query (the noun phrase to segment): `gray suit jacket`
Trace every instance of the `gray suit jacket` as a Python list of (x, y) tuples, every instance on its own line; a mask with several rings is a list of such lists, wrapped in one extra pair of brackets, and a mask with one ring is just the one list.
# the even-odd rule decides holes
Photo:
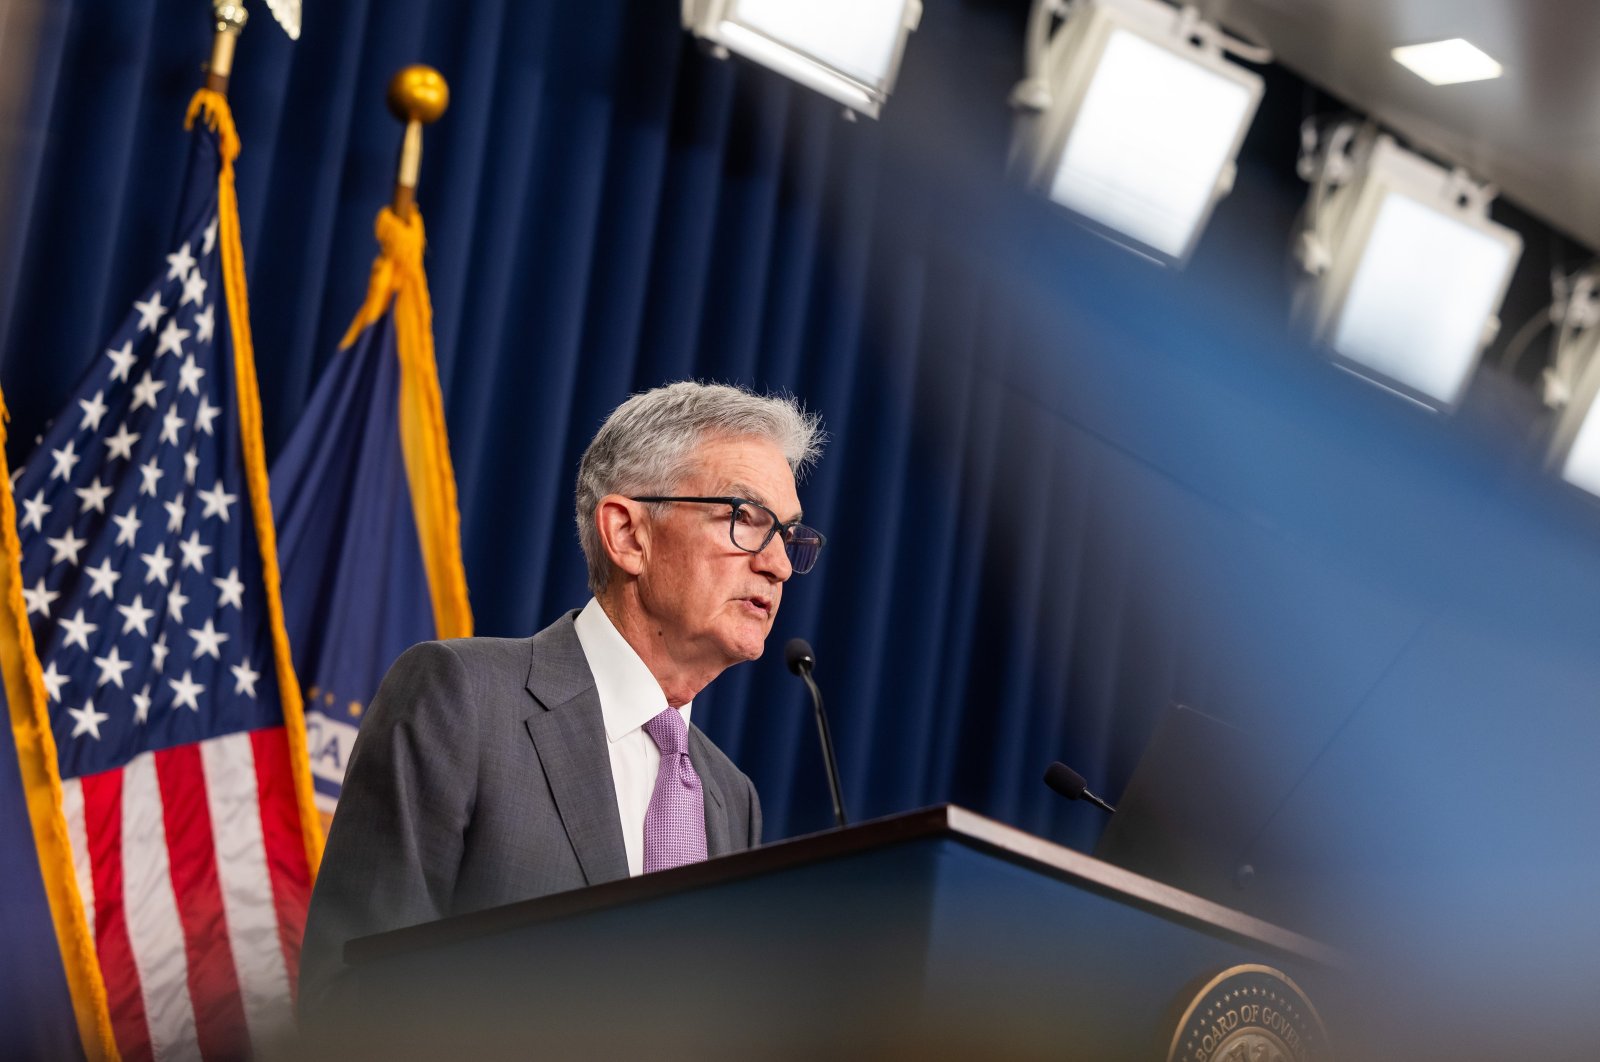
[[(406, 651), (389, 670), (359, 730), (308, 913), (298, 988), (302, 1021), (314, 1025), (338, 986), (344, 944), (351, 938), (629, 876), (598, 693), (573, 625), (574, 611), (530, 639), (477, 638), (419, 644)], [(761, 836), (760, 809), (753, 783), (698, 729), (690, 727), (690, 757), (703, 782), (708, 853), (712, 857), (757, 845)]]

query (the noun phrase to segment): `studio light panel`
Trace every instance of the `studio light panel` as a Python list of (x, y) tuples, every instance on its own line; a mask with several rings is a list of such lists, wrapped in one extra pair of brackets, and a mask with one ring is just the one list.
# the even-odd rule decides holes
[(1316, 335), (1350, 368), (1427, 405), (1446, 409), (1458, 403), (1497, 320), (1496, 316), (1522, 249), (1519, 235), (1489, 219), (1486, 199), (1463, 196), (1461, 178), (1378, 134), (1365, 151), (1355, 179), (1330, 197), (1323, 235), (1330, 250), (1330, 264), (1319, 282)]
[(1183, 262), (1192, 252), (1216, 202), (1231, 188), (1233, 163), (1264, 91), (1261, 78), (1179, 31), (1177, 10), (1153, 0), (1098, 0), (1077, 10), (1051, 41), (1046, 62), (1050, 101), (1034, 131), (1023, 137), (1030, 181), (1059, 203), (1139, 249), (1170, 262)]
[(921, 0), (690, 0), (684, 6), (685, 26), (697, 35), (786, 76), (863, 113), (876, 116), (892, 89), (907, 37), (920, 21)]
[(1183, 258), (1211, 209), (1225, 168), (1232, 163), (1237, 141), (1255, 108), (1256, 96), (1248, 86), (1125, 30), (1111, 33), (1094, 76), (1070, 130), (1049, 192), (1054, 200), (1173, 259)]
[(1515, 243), (1410, 197), (1392, 192), (1384, 197), (1332, 334), (1332, 346), (1340, 354), (1367, 367), (1385, 379), (1451, 406), (1459, 400), (1479, 356), (1486, 324), (1495, 314), (1519, 249)]

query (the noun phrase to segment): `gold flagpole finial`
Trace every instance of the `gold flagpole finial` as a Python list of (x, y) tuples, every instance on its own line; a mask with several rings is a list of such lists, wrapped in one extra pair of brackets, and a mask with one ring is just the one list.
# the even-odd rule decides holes
[(404, 67), (391, 80), (388, 87), (387, 100), (390, 112), (406, 124), (391, 208), (401, 219), (409, 216), (415, 205), (415, 194), (420, 168), (422, 125), (436, 121), (447, 109), (449, 97), (448, 86), (444, 78), (433, 68), (421, 64)]
[(237, 40), (248, 18), (248, 14), (242, 2), (235, 0), (213, 0), (215, 31), (211, 56), (207, 69), (206, 89), (225, 95), (231, 71)]

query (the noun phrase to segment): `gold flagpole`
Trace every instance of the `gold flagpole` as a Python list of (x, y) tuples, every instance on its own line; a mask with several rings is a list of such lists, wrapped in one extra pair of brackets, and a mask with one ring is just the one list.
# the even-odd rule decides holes
[(421, 64), (404, 67), (390, 80), (386, 99), (390, 110), (405, 125), (391, 207), (400, 219), (408, 219), (415, 208), (415, 195), (420, 169), (422, 142), (422, 126), (434, 122), (444, 113), (449, 101), (448, 87), (443, 77), (433, 68)]
[(238, 37), (249, 16), (242, 3), (234, 0), (213, 0), (215, 31), (211, 56), (207, 68), (206, 89), (226, 96)]

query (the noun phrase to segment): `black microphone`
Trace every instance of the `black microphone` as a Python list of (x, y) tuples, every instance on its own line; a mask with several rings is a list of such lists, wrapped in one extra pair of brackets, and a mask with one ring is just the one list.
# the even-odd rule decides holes
[(833, 804), (834, 815), (838, 826), (842, 827), (847, 825), (835, 752), (819, 689), (811, 674), (815, 664), (815, 658), (811, 646), (802, 638), (793, 638), (786, 643), (784, 654), (787, 667), (794, 674), (802, 678), (808, 687), (812, 698)]
[(1054, 762), (1047, 769), (1044, 775), (1044, 781), (1054, 791), (1070, 800), (1086, 800), (1110, 814), (1115, 814), (1115, 808), (1099, 797), (1088, 790), (1086, 780), (1074, 770), (1061, 762)]

